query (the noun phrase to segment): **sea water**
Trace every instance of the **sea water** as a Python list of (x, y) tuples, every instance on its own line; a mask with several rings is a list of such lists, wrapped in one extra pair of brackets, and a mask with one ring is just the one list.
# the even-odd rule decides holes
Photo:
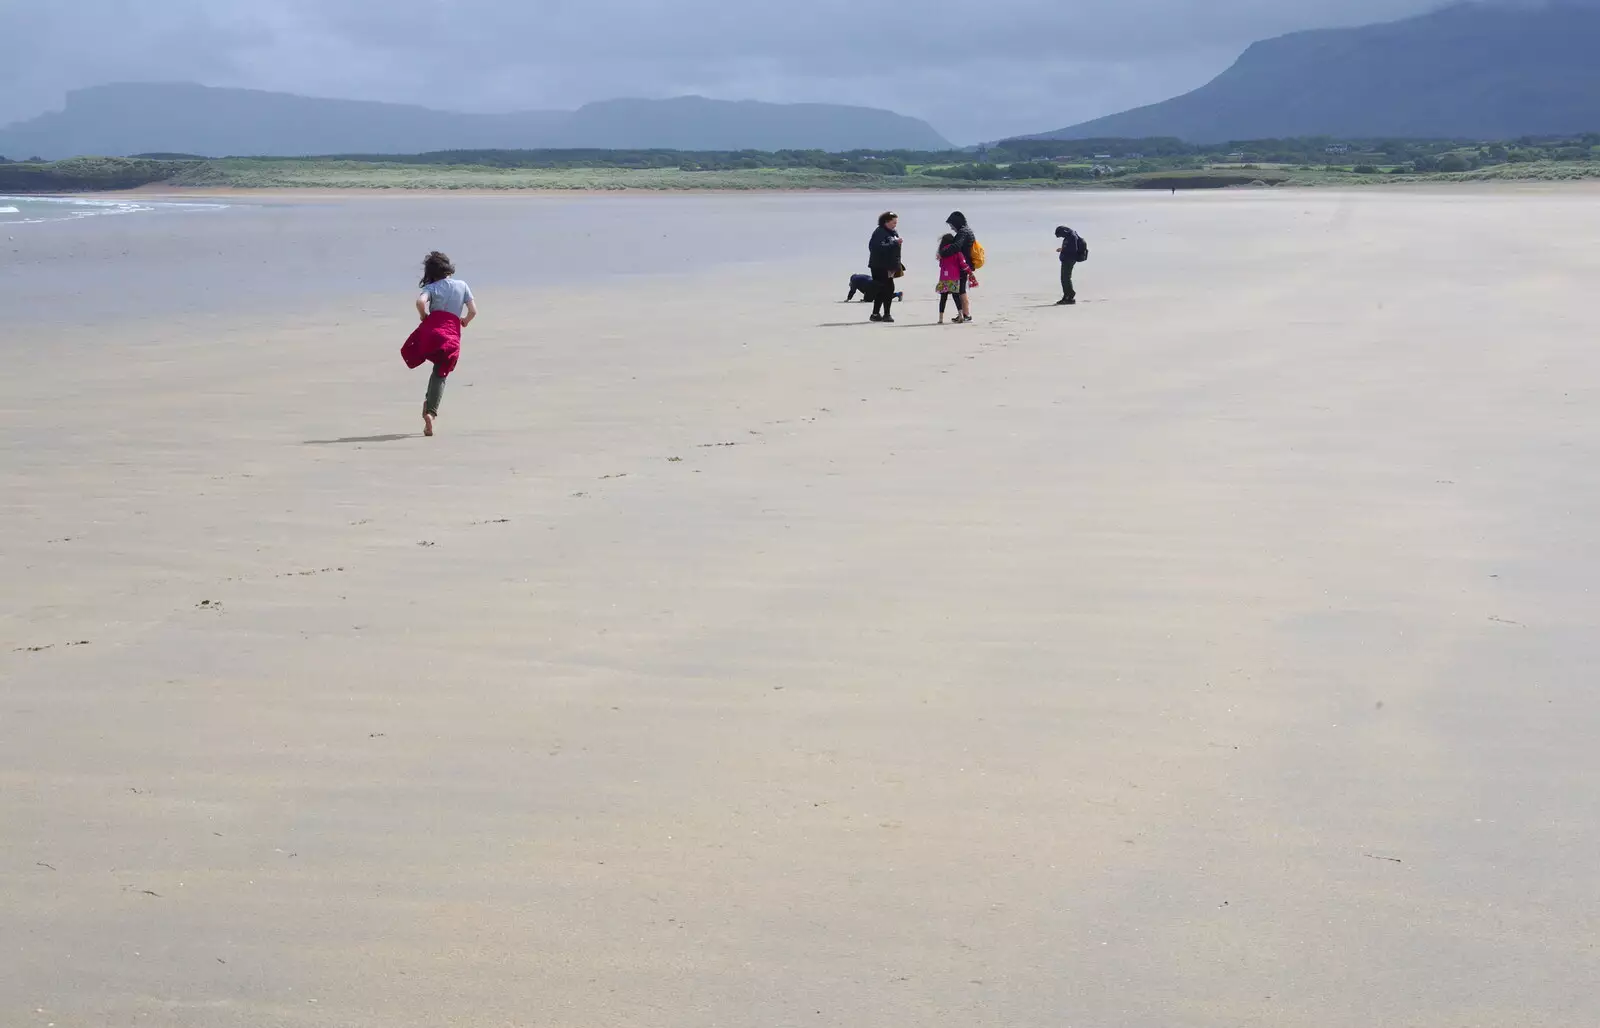
[(215, 209), (224, 205), (219, 204), (181, 203), (124, 198), (96, 199), (71, 197), (11, 196), (0, 195), (0, 228), (12, 225), (76, 220), (93, 217), (147, 213), (160, 210)]

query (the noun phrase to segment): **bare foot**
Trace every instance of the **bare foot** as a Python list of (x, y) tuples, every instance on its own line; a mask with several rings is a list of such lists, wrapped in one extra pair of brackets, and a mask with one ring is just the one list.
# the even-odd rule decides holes
[(424, 425), (424, 431), (423, 433), (425, 437), (431, 437), (435, 434), (433, 426), (434, 416), (430, 414), (424, 413), (423, 417)]

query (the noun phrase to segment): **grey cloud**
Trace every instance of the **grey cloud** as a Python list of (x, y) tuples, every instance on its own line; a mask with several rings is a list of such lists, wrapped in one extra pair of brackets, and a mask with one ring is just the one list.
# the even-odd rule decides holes
[(926, 118), (951, 137), (966, 141), (1058, 126), (1189, 89), (1219, 71), (1251, 40), (1297, 29), (1396, 18), (1437, 5), (1431, 0), (1133, 0), (924, 0), (896, 8), (853, 0), (813, 0), (806, 4), (696, 0), (315, 0), (58, 0), (0, 0), (0, 23), (14, 28), (0, 43), (0, 63), (14, 79), (0, 101), (0, 122), (27, 116), (58, 103), (65, 89), (117, 79), (188, 80), (482, 110), (566, 107), (613, 96), (664, 96), (695, 92), (718, 97), (848, 102), (884, 106)]

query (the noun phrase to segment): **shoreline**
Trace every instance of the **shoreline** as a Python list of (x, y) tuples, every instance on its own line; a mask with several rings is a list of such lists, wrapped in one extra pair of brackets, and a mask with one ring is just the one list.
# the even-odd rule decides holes
[(1438, 171), (1419, 163), (1374, 161), (1346, 166), (1292, 159), (1293, 154), (1272, 153), (1258, 163), (1169, 157), (1116, 166), (1088, 165), (1077, 159), (998, 153), (977, 162), (939, 154), (901, 155), (888, 164), (776, 154), (749, 158), (685, 153), (670, 161), (626, 151), (606, 152), (601, 158), (533, 152), (482, 152), (381, 156), (174, 158), (77, 157), (55, 161), (0, 164), (0, 191), (35, 195), (90, 192), (187, 195), (261, 195), (255, 191), (336, 194), (351, 192), (414, 193), (423, 195), (665, 193), (1058, 193), (1077, 195), (1109, 191), (1222, 191), (1232, 189), (1293, 188), (1444, 187), (1521, 182), (1557, 184), (1600, 180), (1600, 162), (1555, 156), (1542, 150), (1532, 158), (1455, 161), (1464, 171)]
[[(277, 198), (342, 200), (404, 197), (421, 199), (519, 197), (565, 197), (732, 196), (891, 195), (924, 196), (945, 193), (972, 195), (1060, 194), (1069, 195), (1167, 195), (1166, 189), (1145, 189), (1100, 185), (1018, 187), (988, 184), (967, 187), (941, 185), (937, 187), (885, 188), (816, 187), (730, 188), (579, 188), (539, 187), (458, 189), (438, 188), (279, 186), (141, 186), (134, 189), (9, 195), (85, 199), (122, 196), (155, 199), (268, 199)], [(1323, 194), (1386, 191), (1457, 193), (1538, 193), (1600, 189), (1600, 178), (1560, 180), (1529, 179), (1426, 180), (1309, 184), (1292, 182), (1271, 186), (1240, 186), (1176, 190), (1181, 195), (1308, 193)]]
[(237, 198), (280, 194), (302, 198), (318, 196), (334, 199), (365, 197), (476, 198), (507, 196), (593, 197), (598, 196), (698, 196), (721, 195), (745, 196), (802, 195), (875, 195), (897, 193), (919, 195), (952, 192), (967, 194), (1008, 194), (1032, 192), (1105, 192), (1106, 187), (1021, 189), (1017, 188), (907, 188), (797, 187), (748, 188), (725, 187), (687, 188), (581, 188), (535, 187), (453, 189), (437, 187), (402, 188), (380, 186), (370, 187), (270, 186), (256, 187), (234, 186), (176, 186), (152, 185), (125, 190), (60, 194), (84, 198), (103, 195)]

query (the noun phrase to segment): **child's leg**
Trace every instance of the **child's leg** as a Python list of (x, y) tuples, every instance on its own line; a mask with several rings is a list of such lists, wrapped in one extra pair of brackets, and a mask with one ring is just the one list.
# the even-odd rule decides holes
[(440, 375), (439, 371), (436, 366), (430, 374), (424, 404), (424, 413), (437, 416), (446, 379)]
[(440, 373), (436, 365), (430, 374), (423, 407), (424, 433), (430, 437), (433, 433), (433, 418), (437, 416), (446, 379)]
[(942, 291), (939, 296), (939, 317), (942, 323), (946, 314), (946, 309), (950, 294)]

